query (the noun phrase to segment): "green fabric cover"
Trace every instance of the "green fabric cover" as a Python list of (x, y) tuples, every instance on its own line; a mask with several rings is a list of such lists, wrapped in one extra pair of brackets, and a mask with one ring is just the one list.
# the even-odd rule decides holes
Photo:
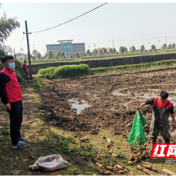
[(128, 141), (132, 148), (133, 147), (137, 145), (141, 145), (145, 143), (146, 141), (145, 133), (144, 132), (143, 128), (146, 124), (146, 120), (145, 119), (142, 115), (140, 111), (141, 110), (138, 110), (135, 115), (133, 122), (131, 131), (129, 137)]

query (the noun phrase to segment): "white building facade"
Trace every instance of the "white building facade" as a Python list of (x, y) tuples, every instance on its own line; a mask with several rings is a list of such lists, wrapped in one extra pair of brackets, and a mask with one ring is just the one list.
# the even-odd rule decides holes
[(21, 60), (25, 60), (26, 59), (26, 55), (22, 53), (19, 52), (14, 55), (16, 55), (16, 59)]

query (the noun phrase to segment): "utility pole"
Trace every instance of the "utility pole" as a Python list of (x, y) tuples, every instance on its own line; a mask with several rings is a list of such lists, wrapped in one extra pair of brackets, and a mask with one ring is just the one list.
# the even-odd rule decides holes
[(46, 53), (43, 47), (42, 48), (44, 52), (44, 56)]
[(149, 51), (150, 49), (150, 42), (148, 42), (149, 46)]
[(27, 21), (25, 21), (25, 23), (26, 33), (24, 31), (23, 34), (27, 34), (26, 35), (27, 43), (28, 53), (29, 65), (30, 79), (31, 81), (32, 79), (32, 75), (31, 64), (30, 51), (29, 41), (28, 34), (32, 34), (27, 32), (29, 31), (28, 30)]
[(160, 40), (158, 41), (159, 43), (159, 50), (160, 48)]
[(16, 60), (15, 48), (14, 51), (14, 56)]
[(34, 52), (34, 56), (36, 60), (36, 56), (35, 47), (33, 43)]
[(167, 35), (166, 37), (166, 48), (167, 46)]
[(112, 40), (112, 45), (114, 49), (114, 40)]

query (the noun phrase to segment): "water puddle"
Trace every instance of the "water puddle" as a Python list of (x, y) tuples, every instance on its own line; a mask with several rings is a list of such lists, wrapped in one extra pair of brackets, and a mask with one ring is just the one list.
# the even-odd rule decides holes
[[(134, 93), (135, 97), (142, 98), (146, 100), (157, 97), (159, 97), (159, 93), (155, 93), (157, 92), (153, 93), (142, 93), (144, 94), (140, 93)], [(173, 103), (173, 106), (176, 106), (176, 97), (170, 97), (167, 99)], [(122, 94), (117, 91), (119, 90), (116, 90), (111, 93), (111, 94), (115, 96), (120, 95), (118, 94), (122, 95), (125, 95), (125, 94)], [(126, 94), (126, 96), (131, 95), (131, 92), (129, 91), (127, 91)]]
[(75, 99), (71, 98), (73, 99), (68, 99), (68, 100), (71, 104), (71, 109), (74, 109), (76, 112), (76, 114), (80, 114), (82, 110), (83, 111), (85, 108), (89, 108), (90, 106), (86, 101), (82, 100), (81, 99), (81, 103), (80, 101), (79, 103), (77, 99)]
[(148, 93), (143, 93), (145, 94), (141, 97), (145, 99), (149, 99), (153, 98), (158, 97), (157, 95), (153, 94), (148, 95), (150, 94)]
[(157, 95), (152, 93), (153, 94), (146, 93), (142, 94), (136, 93), (134, 93), (135, 96), (140, 97), (144, 99), (149, 99), (153, 98), (158, 97)]

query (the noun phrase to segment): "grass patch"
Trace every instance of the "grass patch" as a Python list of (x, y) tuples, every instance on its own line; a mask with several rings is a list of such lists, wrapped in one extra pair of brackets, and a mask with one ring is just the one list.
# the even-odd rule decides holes
[(50, 67), (45, 69), (41, 69), (38, 71), (38, 75), (39, 74), (46, 76), (47, 78), (62, 77), (71, 77), (75, 76), (79, 74), (87, 74), (89, 73), (89, 69), (88, 65), (84, 64), (79, 64), (81, 65), (66, 65), (58, 67)]
[(43, 78), (41, 78), (35, 77), (34, 81), (31, 85), (33, 89), (37, 91), (40, 90), (41, 87), (43, 82)]
[(9, 134), (9, 131), (6, 129), (2, 129), (0, 130), (1, 134), (6, 135), (4, 134)]
[(170, 60), (165, 60), (161, 61), (153, 62), (144, 63), (131, 65), (126, 65), (109, 67), (105, 67), (95, 68), (91, 69), (91, 75), (94, 76), (100, 76), (116, 74), (121, 74), (132, 73), (145, 71), (160, 70), (164, 69), (175, 68), (176, 66), (176, 59), (174, 58)]
[(88, 161), (93, 161), (95, 157), (97, 152), (94, 150), (93, 150), (91, 145), (87, 146), (89, 145), (80, 144), (80, 146), (75, 146), (71, 147), (70, 144), (73, 140), (74, 138), (72, 136), (68, 136), (68, 137), (62, 140), (58, 135), (59, 141), (57, 142), (56, 143), (54, 139), (56, 138), (56, 137), (54, 133), (49, 129), (48, 128), (45, 132), (45, 141), (50, 145), (55, 144), (57, 149), (58, 149), (63, 153), (67, 155), (69, 155), (77, 157), (83, 157)]

